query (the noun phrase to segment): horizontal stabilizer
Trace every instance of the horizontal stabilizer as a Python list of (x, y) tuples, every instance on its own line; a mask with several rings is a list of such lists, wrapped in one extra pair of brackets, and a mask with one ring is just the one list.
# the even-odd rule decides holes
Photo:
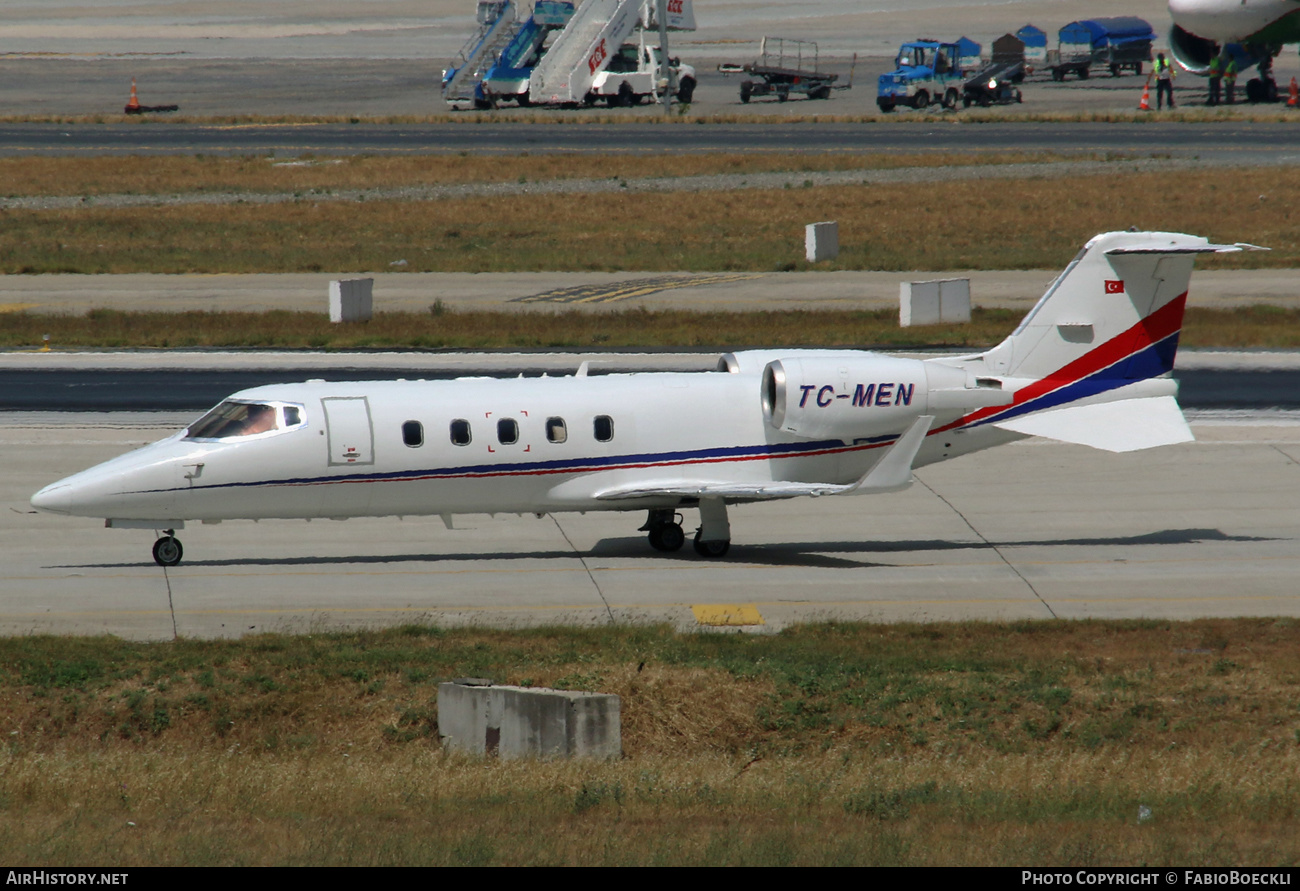
[(993, 426), (1012, 431), (1114, 452), (1127, 452), (1159, 446), (1194, 441), (1194, 437), (1175, 399), (1171, 396), (1158, 396), (1094, 404), (1078, 405), (1031, 414), (998, 422)]

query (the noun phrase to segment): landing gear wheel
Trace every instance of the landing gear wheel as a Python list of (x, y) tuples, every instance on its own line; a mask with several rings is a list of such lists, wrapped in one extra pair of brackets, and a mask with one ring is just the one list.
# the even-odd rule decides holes
[(729, 552), (730, 540), (712, 541), (705, 542), (701, 540), (702, 530), (697, 532), (693, 543), (695, 551), (701, 556), (708, 558), (715, 559), (723, 557)]
[(650, 529), (648, 537), (651, 545), (656, 550), (667, 552), (675, 552), (683, 546), (685, 541), (685, 534), (681, 526), (675, 523), (670, 523)]
[(174, 566), (180, 563), (183, 555), (183, 549), (180, 541), (171, 534), (166, 534), (158, 539), (155, 543), (152, 550), (155, 561), (161, 566), (165, 567)]

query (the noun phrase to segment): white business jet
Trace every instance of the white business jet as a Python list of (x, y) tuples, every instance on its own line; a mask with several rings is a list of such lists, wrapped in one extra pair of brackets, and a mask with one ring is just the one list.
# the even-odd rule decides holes
[(39, 510), (106, 519), (107, 526), (162, 530), (152, 553), (162, 566), (178, 564), (183, 551), (173, 532), (189, 521), (441, 514), (448, 527), (458, 513), (646, 510), (649, 544), (664, 552), (684, 545), (681, 511), (695, 507), (701, 517), (693, 548), (703, 557), (723, 557), (731, 544), (727, 505), (804, 496), (848, 496), (902, 490), (912, 482), (913, 469), (1033, 435), (1120, 452), (1192, 440), (1176, 400), (1176, 383), (1170, 378), (1195, 254), (1251, 249), (1176, 233), (1114, 232), (1094, 237), (1060, 275), (1013, 334), (986, 353), (920, 360), (852, 350), (760, 350), (723, 355), (715, 372), (586, 375), (585, 363), (575, 376), (441, 381), (309, 382), (258, 387), (234, 394), (185, 431), (47, 486), (30, 499)]
[(1272, 73), (1272, 61), (1285, 44), (1300, 42), (1300, 0), (1168, 0), (1173, 26), (1169, 36), (1170, 48), (1176, 60), (1187, 70), (1204, 75), (1208, 72), (1211, 59), (1226, 51), (1235, 57), (1241, 70), (1258, 64), (1260, 76), (1246, 83), (1247, 98), (1252, 101), (1271, 101), (1277, 98), (1277, 88)]

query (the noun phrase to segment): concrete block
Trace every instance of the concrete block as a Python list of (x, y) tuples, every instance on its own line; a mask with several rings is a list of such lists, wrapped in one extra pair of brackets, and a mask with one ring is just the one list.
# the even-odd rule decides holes
[(373, 278), (350, 280), (338, 280), (330, 282), (329, 291), (330, 319), (333, 323), (360, 321), (368, 321), (372, 318), (373, 302)]
[(971, 315), (970, 282), (968, 278), (917, 282), (903, 282), (900, 287), (900, 327), (944, 323), (969, 323)]
[(481, 755), (506, 759), (530, 757), (543, 758), (572, 757), (621, 758), (620, 698), (611, 694), (506, 686), (473, 686), (453, 682), (439, 685), (438, 716), (439, 732), (445, 747)]
[(806, 235), (805, 240), (807, 262), (813, 263), (833, 259), (838, 256), (838, 224), (834, 221), (812, 223), (806, 226)]

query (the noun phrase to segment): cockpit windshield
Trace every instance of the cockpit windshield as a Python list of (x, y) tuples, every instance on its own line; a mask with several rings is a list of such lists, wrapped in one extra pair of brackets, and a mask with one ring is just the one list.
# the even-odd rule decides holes
[(298, 406), (246, 402), (227, 400), (189, 427), (185, 439), (222, 439), (251, 436), (297, 426), (302, 423), (302, 409)]

